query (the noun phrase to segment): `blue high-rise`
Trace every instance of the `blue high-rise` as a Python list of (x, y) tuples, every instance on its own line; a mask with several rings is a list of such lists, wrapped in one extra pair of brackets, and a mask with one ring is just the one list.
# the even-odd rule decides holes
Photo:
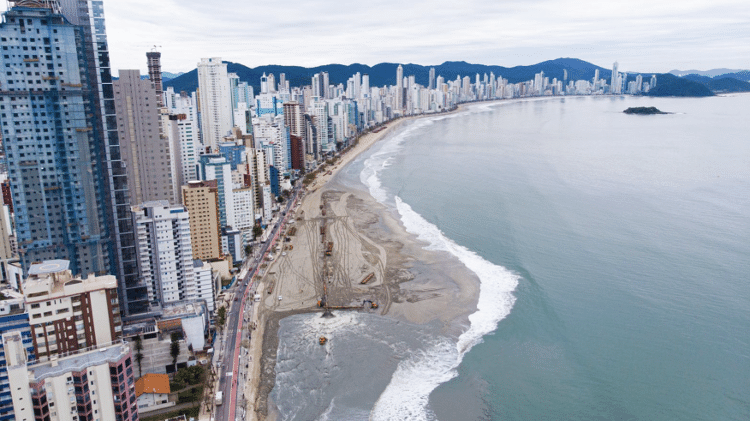
[(60, 259), (70, 261), (70, 268), (75, 274), (108, 273), (118, 276), (123, 311), (126, 315), (148, 310), (147, 289), (139, 283), (125, 170), (120, 155), (102, 4), (101, 0), (29, 1), (11, 1), (0, 29), (3, 50), (0, 59), (0, 126), (3, 136), (14, 207), (20, 259), (26, 271), (32, 262)]

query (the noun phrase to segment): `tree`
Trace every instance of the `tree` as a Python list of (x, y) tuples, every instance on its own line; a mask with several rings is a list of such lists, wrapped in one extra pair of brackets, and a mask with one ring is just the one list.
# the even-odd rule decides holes
[(173, 364), (176, 371), (176, 362), (178, 357), (180, 353), (180, 348), (179, 341), (180, 335), (176, 332), (171, 333), (171, 339), (170, 354), (172, 357)]
[(216, 320), (217, 327), (222, 328), (226, 320), (226, 308), (223, 306), (219, 308), (218, 312), (217, 321)]
[(248, 245), (246, 245), (244, 249), (245, 253), (245, 255), (250, 255), (252, 252), (252, 247), (249, 243)]
[(142, 361), (144, 357), (142, 353), (143, 348), (142, 339), (140, 335), (135, 336), (135, 352), (136, 350), (135, 358), (138, 365), (139, 373), (139, 377), (143, 376), (142, 375)]
[(262, 235), (263, 234), (263, 230), (260, 224), (256, 224), (253, 229), (253, 233), (254, 239)]

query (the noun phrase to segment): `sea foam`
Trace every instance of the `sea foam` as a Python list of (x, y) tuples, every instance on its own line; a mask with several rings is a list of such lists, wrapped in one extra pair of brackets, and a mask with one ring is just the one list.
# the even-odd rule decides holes
[[(460, 335), (457, 342), (446, 338), (436, 338), (434, 342), (400, 362), (389, 384), (379, 398), (370, 415), (371, 420), (432, 420), (436, 417), (428, 407), (429, 396), (439, 385), (453, 379), (457, 374), (456, 370), (466, 353), (475, 345), (481, 342), (483, 336), (495, 330), (499, 322), (509, 314), (516, 299), (512, 294), (518, 284), (519, 276), (501, 266), (493, 264), (467, 248), (459, 245), (445, 236), (438, 227), (426, 220), (399, 197), (394, 195), (396, 208), (407, 231), (418, 236), (418, 240), (427, 243), (426, 249), (447, 252), (455, 256), (480, 279), (480, 292), (477, 305), (477, 311), (469, 316), (470, 327)], [(432, 123), (435, 119), (425, 119), (417, 122), (383, 145), (381, 149), (365, 161), (365, 166), (360, 178), (369, 189), (372, 196), (384, 204), (388, 198), (387, 191), (381, 186), (379, 175), (412, 132)]]

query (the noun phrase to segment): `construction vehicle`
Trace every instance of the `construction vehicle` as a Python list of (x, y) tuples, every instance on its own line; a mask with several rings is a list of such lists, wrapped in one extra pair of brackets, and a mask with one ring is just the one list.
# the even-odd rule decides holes
[(366, 284), (371, 280), (373, 279), (375, 274), (373, 273), (371, 273), (361, 281), (360, 284)]
[(332, 242), (328, 242), (327, 248), (325, 254), (326, 256), (330, 256), (332, 255), (333, 247), (334, 243)]

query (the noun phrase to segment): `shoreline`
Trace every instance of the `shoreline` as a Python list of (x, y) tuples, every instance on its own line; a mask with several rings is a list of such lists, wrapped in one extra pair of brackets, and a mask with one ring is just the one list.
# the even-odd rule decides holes
[[(275, 384), (275, 369), (279, 342), (278, 331), (281, 320), (292, 315), (320, 312), (316, 305), (318, 299), (327, 291), (330, 305), (354, 305), (369, 300), (381, 304), (378, 310), (362, 310), (421, 325), (437, 320), (446, 335), (457, 338), (466, 328), (469, 314), (475, 311), (479, 293), (479, 278), (447, 252), (426, 251), (414, 235), (406, 232), (400, 220), (366, 192), (340, 184), (335, 178), (340, 171), (362, 154), (409, 122), (424, 118), (454, 115), (474, 106), (484, 106), (524, 100), (514, 99), (461, 104), (449, 112), (404, 117), (384, 124), (386, 129), (361, 135), (357, 144), (338, 157), (328, 171), (320, 171), (314, 181), (307, 186), (300, 202), (290, 213), (291, 222), (286, 226), (286, 235), (293, 226), (297, 231), (288, 244), (281, 236), (279, 244), (285, 249), (293, 247), (267, 266), (257, 288), (264, 299), (253, 308), (253, 320), (257, 327), (249, 348), (250, 359), (249, 380), (245, 383), (246, 413), (253, 420), (275, 420), (277, 416), (270, 401), (270, 394)], [(335, 243), (332, 262), (323, 257), (324, 242), (330, 240)], [(374, 280), (361, 287), (359, 281), (369, 273), (375, 273)], [(440, 274), (430, 267), (444, 265)], [(325, 227), (326, 235), (319, 237), (320, 227)]]

